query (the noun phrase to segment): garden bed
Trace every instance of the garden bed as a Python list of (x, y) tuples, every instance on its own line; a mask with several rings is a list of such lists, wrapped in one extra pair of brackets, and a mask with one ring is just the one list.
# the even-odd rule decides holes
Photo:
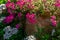
[(14, 0), (9, 0), (3, 1), (1, 0), (0, 5), (0, 39), (2, 40), (6, 40), (4, 39), (9, 40), (60, 40), (60, 0), (38, 0), (40, 1), (34, 0), (20, 0), (22, 1), (18, 0), (16, 0), (12, 1)]

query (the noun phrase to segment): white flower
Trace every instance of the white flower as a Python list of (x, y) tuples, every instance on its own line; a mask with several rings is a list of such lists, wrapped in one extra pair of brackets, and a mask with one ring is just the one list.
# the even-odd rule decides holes
[(55, 32), (55, 28), (54, 30), (53, 28), (51, 36), (52, 35), (53, 36)]
[(11, 27), (9, 26), (6, 27), (2, 30), (6, 32), (11, 31)]
[(16, 34), (18, 30), (17, 28), (14, 28), (11, 30), (12, 34)]
[(23, 40), (36, 40), (36, 38), (32, 35), (29, 36)]
[(6, 27), (2, 30), (6, 32), (5, 33), (3, 37), (5, 38), (3, 39), (9, 39), (12, 35), (17, 33), (18, 31), (18, 29), (16, 28), (12, 28), (9, 26)]
[(6, 5), (5, 4), (1, 4), (0, 7), (0, 14), (2, 14), (3, 10), (7, 9), (6, 8)]
[(6, 9), (6, 5), (5, 4), (1, 4), (3, 10)]
[(3, 39), (9, 39), (9, 37), (13, 36), (10, 34), (12, 33), (5, 33), (3, 37), (5, 38)]

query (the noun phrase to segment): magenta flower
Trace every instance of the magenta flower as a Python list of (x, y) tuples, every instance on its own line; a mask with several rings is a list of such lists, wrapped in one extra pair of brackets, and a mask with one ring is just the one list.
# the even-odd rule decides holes
[(20, 25), (21, 24), (16, 24), (16, 28), (19, 29)]
[(10, 2), (10, 0), (7, 1)]
[(26, 16), (27, 19), (30, 23), (35, 24), (36, 22), (36, 15), (32, 13), (33, 14), (27, 13)]
[(53, 26), (56, 26), (57, 25), (57, 21), (53, 19), (51, 19), (51, 22)]
[(34, 5), (32, 4), (32, 0), (26, 0), (26, 3), (28, 3), (27, 6), (27, 8), (32, 9), (34, 8)]
[(31, 3), (33, 1), (31, 0), (27, 0), (25, 1)]
[(10, 6), (10, 4), (9, 6), (10, 2), (7, 2), (6, 5), (7, 8), (11, 7)]
[(54, 16), (51, 16), (51, 19), (56, 19), (56, 16), (52, 15)]
[(12, 2), (7, 2), (6, 5), (7, 8), (15, 9), (15, 4)]
[(24, 1), (17, 1), (17, 3), (16, 3), (20, 8), (21, 9), (22, 9), (25, 3)]
[(5, 23), (9, 23), (13, 21), (14, 17), (12, 14), (8, 16), (7, 16), (4, 21)]
[(12, 14), (12, 12), (10, 8), (7, 9), (9, 14)]
[(21, 18), (22, 14), (23, 13), (18, 13), (18, 18)]
[(60, 3), (55, 3), (55, 6), (59, 8), (60, 8)]
[(56, 26), (57, 25), (56, 16), (51, 16), (51, 19), (50, 20), (53, 26)]
[(55, 26), (56, 26), (57, 22), (56, 21), (52, 21), (52, 25)]
[(11, 6), (12, 7), (10, 8), (15, 9), (15, 5), (12, 1)]
[(32, 9), (34, 8), (34, 5), (33, 4), (29, 4), (28, 3), (27, 8)]
[(60, 0), (54, 0), (58, 3), (60, 3)]
[(56, 0), (54, 5), (59, 8), (60, 8), (60, 0)]

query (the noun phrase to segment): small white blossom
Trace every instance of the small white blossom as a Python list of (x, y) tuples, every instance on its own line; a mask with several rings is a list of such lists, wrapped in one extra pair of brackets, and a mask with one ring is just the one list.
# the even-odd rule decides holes
[(11, 27), (9, 26), (6, 27), (2, 30), (6, 32), (11, 31)]
[(17, 33), (18, 31), (18, 29), (16, 28), (12, 28), (9, 26), (6, 27), (2, 30), (6, 32), (5, 33), (4, 36), (3, 34), (4, 40), (6, 39), (9, 39), (12, 35)]
[(12, 34), (16, 34), (18, 30), (16, 29), (18, 28), (14, 28), (11, 30)]
[(36, 38), (32, 35), (29, 36), (23, 40), (36, 40)]
[(0, 14), (2, 14), (3, 10), (7, 9), (6, 8), (6, 5), (5, 4), (1, 4), (0, 7)]
[(53, 36), (55, 32), (55, 28), (54, 30), (53, 28), (51, 36), (52, 35)]
[(6, 5), (5, 4), (1, 4), (3, 10), (6, 9)]
[(9, 37), (13, 36), (9, 33), (5, 33), (3, 37), (5, 38), (3, 39), (9, 39)]

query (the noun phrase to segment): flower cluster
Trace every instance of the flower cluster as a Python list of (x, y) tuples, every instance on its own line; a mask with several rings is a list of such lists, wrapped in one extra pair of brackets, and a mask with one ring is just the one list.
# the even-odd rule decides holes
[(36, 24), (36, 15), (32, 13), (33, 14), (28, 13), (27, 12), (26, 17), (29, 22), (29, 23)]
[[(15, 20), (17, 18), (17, 20), (15, 21), (20, 20), (22, 18), (23, 10), (27, 11), (25, 9), (33, 9), (34, 7), (33, 3), (32, 3), (32, 0), (17, 0), (16, 2), (11, 2), (11, 0), (8, 0), (7, 3), (5, 4), (7, 11), (8, 14), (5, 19), (3, 20), (4, 23), (9, 24), (12, 23), (14, 19)], [(26, 17), (29, 20), (29, 22), (31, 22), (31, 23), (35, 23), (35, 18), (34, 17), (35, 17), (35, 14), (29, 14), (27, 13), (27, 16)], [(16, 24), (16, 28), (19, 29), (20, 26), (20, 24), (18, 23)], [(18, 11), (19, 10), (19, 11)], [(18, 17), (18, 18), (17, 17)], [(28, 17), (28, 18), (27, 17)], [(33, 19), (34, 18), (34, 19)]]
[(6, 6), (7, 8), (16, 9), (18, 6), (21, 10), (22, 9), (25, 7), (26, 9), (26, 7), (30, 9), (30, 8), (34, 8), (34, 5), (32, 4), (32, 0), (19, 0), (15, 2), (16, 3), (9, 1), (11, 0), (8, 0), (7, 4), (6, 2)]
[(19, 1), (21, 0), (17, 1), (16, 3), (20, 8), (21, 10), (25, 4), (25, 2), (23, 0)]
[(6, 4), (7, 9), (8, 8), (15, 9), (15, 5), (14, 2), (9, 2), (9, 0)]
[(7, 39), (9, 39), (12, 35), (17, 33), (18, 32), (17, 28), (12, 28), (9, 26), (6, 27), (2, 30), (6, 33), (3, 35), (4, 39), (4, 40)]
[[(60, 0), (39, 0), (38, 2), (37, 0), (14, 0), (13, 2), (12, 0), (8, 0), (7, 3), (3, 6), (3, 8), (1, 8), (2, 6), (0, 7), (0, 11), (2, 13), (2, 9), (4, 11), (4, 14), (6, 12), (7, 15), (6, 15), (6, 17), (0, 18), (2, 23), (2, 21), (5, 27), (5, 24), (8, 24), (6, 26), (10, 25), (10, 26), (15, 26), (15, 29), (11, 29), (11, 33), (7, 35), (14, 34), (14, 32), (17, 32), (18, 29), (20, 28), (21, 26), (25, 28), (26, 25), (30, 26), (29, 25), (36, 24), (35, 26), (38, 25), (40, 29), (40, 25), (41, 27), (47, 27), (45, 31), (48, 30), (48, 34), (50, 32), (50, 28), (47, 28), (50, 27), (50, 22), (51, 22), (51, 24), (53, 27), (56, 27), (57, 26), (57, 22), (59, 22), (59, 21), (55, 21), (57, 20), (60, 19), (59, 17), (60, 17)], [(33, 28), (34, 31), (35, 31), (33, 27), (28, 27), (27, 29), (30, 31), (26, 33), (32, 32), (29, 30), (29, 28)], [(52, 35), (55, 33), (55, 29), (52, 30)], [(6, 37), (7, 34), (6, 33), (4, 37), (9, 38), (10, 36), (8, 36)], [(39, 31), (38, 32), (40, 34), (40, 32)], [(9, 30), (7, 29), (7, 31)], [(16, 30), (16, 31), (13, 30)], [(5, 10), (5, 9), (7, 9)], [(56, 16), (58, 16), (56, 17)], [(49, 20), (51, 20), (49, 21)], [(6, 23), (4, 24), (4, 23)], [(30, 23), (28, 24), (28, 23)], [(49, 26), (47, 27), (47, 26)], [(7, 33), (9, 33), (7, 32)], [(41, 34), (43, 34), (41, 33)], [(52, 36), (50, 35), (50, 36)], [(42, 38), (42, 39), (44, 39)], [(58, 18), (57, 17), (58, 17)], [(27, 23), (26, 22), (27, 22)], [(10, 28), (9, 28), (10, 29)], [(39, 30), (39, 29), (38, 29)], [(6, 31), (5, 31), (6, 32)], [(42, 32), (42, 31), (41, 31)], [(19, 33), (20, 34), (20, 33)], [(39, 35), (38, 35), (39, 36)], [(19, 37), (19, 36), (18, 36)], [(18, 39), (17, 39), (18, 40)], [(47, 40), (48, 40), (48, 39)]]
[(8, 15), (10, 16), (7, 16), (4, 20), (5, 23), (9, 23), (12, 22), (13, 18), (14, 20), (14, 16), (12, 15)]
[(16, 28), (19, 29), (20, 25), (21, 24), (16, 24)]
[(54, 16), (51, 16), (51, 19), (50, 19), (53, 26), (56, 26), (57, 25), (56, 16), (52, 15)]
[(55, 5), (56, 7), (60, 8), (60, 0), (56, 0)]
[[(24, 15), (23, 13), (26, 13), (26, 15), (25, 14), (26, 18), (29, 21), (29, 23), (35, 24), (37, 22), (37, 19), (36, 19), (36, 14), (38, 14), (39, 15), (42, 14), (43, 17), (46, 17), (47, 16), (47, 17), (50, 17), (51, 16), (51, 19), (50, 19), (52, 23), (53, 26), (56, 26), (57, 23), (56, 23), (56, 20), (55, 19), (54, 16), (51, 16), (51, 15), (54, 15), (60, 12), (57, 11), (58, 9), (54, 9), (57, 7), (59, 8), (60, 7), (60, 0), (53, 0), (53, 1), (51, 0), (52, 3), (50, 4), (50, 1), (47, 1), (47, 0), (41, 0), (41, 2), (38, 2), (38, 1), (33, 1), (33, 0), (16, 0), (16, 2), (13, 2), (9, 0), (7, 2), (6, 4), (7, 11), (10, 14), (8, 16), (7, 15), (4, 21), (5, 23), (8, 23), (8, 24), (11, 23), (12, 21), (15, 20), (15, 17), (18, 17), (18, 19), (21, 19), (23, 14)], [(36, 2), (38, 2), (37, 4)], [(55, 6), (57, 6), (55, 7)], [(35, 13), (37, 13), (35, 14)], [(41, 13), (39, 14), (39, 13)], [(50, 14), (52, 14), (50, 15)], [(54, 5), (53, 5), (54, 4)], [(18, 23), (17, 24), (18, 24)]]
[[(6, 4), (7, 11), (9, 14), (5, 19), (4, 21), (5, 23), (8, 23), (8, 24), (11, 23), (15, 18), (16, 15), (20, 19), (22, 18), (22, 15), (24, 15), (23, 12), (26, 13), (26, 18), (29, 21), (29, 23), (35, 24), (37, 22), (37, 19), (36, 19), (36, 14), (35, 14), (35, 11), (37, 13), (37, 12), (40, 13), (41, 12), (44, 17), (47, 16), (47, 17), (50, 16), (50, 13), (52, 14), (50, 11), (54, 11), (53, 14), (54, 14), (55, 11), (55, 9), (50, 9), (53, 8), (53, 4), (54, 4), (54, 6), (56, 6), (56, 7), (60, 7), (60, 1), (59, 0), (56, 0), (56, 1), (52, 1), (55, 2), (55, 4), (53, 3), (50, 6), (50, 3), (47, 0), (41, 0), (41, 3), (38, 4), (36, 7), (36, 4), (34, 4), (35, 2), (33, 0), (18, 0), (16, 2), (12, 2), (9, 0), (7, 2)], [(56, 20), (53, 18), (53, 16), (51, 17), (51, 21), (53, 26), (56, 26)], [(16, 26), (18, 29), (19, 27)], [(40, 11), (39, 8), (41, 8)], [(42, 3), (42, 5), (40, 5)], [(40, 5), (39, 7), (38, 5)], [(43, 7), (41, 8), (41, 7)], [(18, 11), (18, 10), (20, 10)], [(52, 7), (51, 7), (52, 6)], [(51, 7), (51, 8), (50, 8)], [(42, 9), (43, 8), (43, 9)], [(31, 9), (32, 9), (32, 10)]]

